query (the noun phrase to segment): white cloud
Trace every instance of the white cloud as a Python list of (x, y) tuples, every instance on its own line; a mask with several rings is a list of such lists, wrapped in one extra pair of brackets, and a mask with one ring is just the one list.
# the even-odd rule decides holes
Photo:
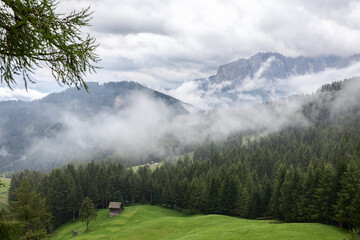
[[(104, 68), (95, 75), (90, 75), (85, 79), (98, 82), (129, 80), (138, 81), (153, 88), (176, 88), (183, 82), (211, 75), (215, 73), (218, 66), (239, 58), (251, 56), (258, 52), (277, 51), (287, 56), (350, 55), (358, 52), (358, 42), (360, 42), (360, 1), (347, 0), (329, 0), (325, 1), (297, 0), (272, 1), (260, 0), (249, 1), (221, 0), (200, 0), (196, 1), (186, 0), (104, 0), (100, 1), (90, 0), (62, 0), (57, 10), (64, 12), (69, 12), (74, 9), (81, 9), (90, 5), (94, 13), (91, 27), (84, 29), (97, 38), (100, 45), (98, 52), (103, 61), (99, 65)], [(46, 88), (48, 85), (44, 82), (54, 81), (50, 75), (34, 89)]]
[(314, 92), (318, 89), (324, 84), (346, 79), (347, 78), (358, 76), (360, 72), (360, 63), (356, 63), (346, 68), (337, 69), (335, 68), (329, 68), (324, 71), (318, 73), (299, 76), (294, 76), (287, 79), (277, 79), (276, 86), (280, 89), (288, 90), (291, 94), (310, 93)]
[(0, 101), (15, 100), (24, 100), (31, 101), (37, 99), (39, 99), (44, 97), (48, 94), (47, 93), (43, 93), (36, 90), (30, 89), (29, 88), (27, 92), (25, 89), (14, 88), (14, 90), (13, 91), (6, 87), (0, 87)]
[(1, 147), (0, 150), (0, 156), (5, 157), (9, 156), (10, 155), (7, 150), (6, 147)]

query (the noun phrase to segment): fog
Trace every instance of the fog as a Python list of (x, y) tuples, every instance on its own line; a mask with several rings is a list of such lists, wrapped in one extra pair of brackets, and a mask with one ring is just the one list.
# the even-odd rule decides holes
[(186, 146), (196, 146), (210, 140), (220, 141), (237, 132), (248, 130), (271, 132), (276, 131), (286, 126), (302, 124), (307, 125), (307, 121), (299, 110), (304, 101), (300, 100), (285, 100), (272, 104), (267, 104), (221, 109), (213, 111), (204, 111), (173, 116), (173, 109), (162, 102), (141, 93), (138, 93), (132, 96), (132, 104), (127, 108), (114, 112), (104, 111), (88, 118), (70, 111), (62, 111), (58, 120), (64, 126), (63, 130), (45, 138), (33, 139), (33, 143), (23, 160), (36, 161), (37, 165), (54, 163), (56, 165), (60, 165), (74, 159), (88, 160), (100, 153), (107, 153), (107, 156), (117, 155), (137, 158), (152, 155), (160, 157), (181, 154)]
[[(304, 116), (303, 112), (304, 106), (317, 102), (321, 104), (325, 104), (330, 111), (330, 117), (335, 118), (342, 115), (347, 109), (357, 106), (360, 100), (360, 82), (357, 78), (348, 81), (340, 92), (336, 92), (335, 99), (333, 93), (316, 93), (305, 95), (298, 95), (281, 99), (271, 103), (255, 104), (248, 104), (221, 108), (209, 111), (201, 111), (185, 114), (176, 114), (174, 107), (160, 99), (142, 92), (136, 92), (124, 99), (123, 95), (115, 97), (112, 104), (114, 108), (105, 108), (91, 115), (75, 111), (70, 108), (48, 105), (48, 109), (42, 109), (42, 111), (51, 114), (51, 122), (57, 119), (52, 125), (59, 125), (46, 134), (30, 139), (31, 144), (19, 159), (27, 168), (38, 169), (49, 169), (60, 166), (71, 161), (84, 161), (115, 157), (125, 158), (129, 161), (140, 162), (148, 161), (150, 156), (160, 161), (169, 156), (176, 156), (192, 150), (201, 144), (211, 141), (222, 141), (235, 134), (250, 130), (257, 134), (273, 133), (288, 127), (311, 126), (320, 114), (321, 109), (314, 107)], [(8, 148), (0, 146), (0, 157), (11, 157)], [(30, 131), (28, 127), (23, 131)]]

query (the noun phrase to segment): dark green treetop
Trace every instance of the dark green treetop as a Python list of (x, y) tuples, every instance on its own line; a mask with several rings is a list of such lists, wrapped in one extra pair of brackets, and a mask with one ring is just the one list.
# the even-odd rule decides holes
[(16, 200), (10, 202), (9, 210), (10, 218), (23, 224), (24, 228), (21, 234), (24, 239), (39, 239), (46, 236), (46, 229), (49, 225), (51, 218), (51, 213), (48, 212), (46, 208), (46, 199), (43, 198), (31, 188), (29, 182), (26, 177), (22, 182), (19, 188), (13, 193), (16, 199)]

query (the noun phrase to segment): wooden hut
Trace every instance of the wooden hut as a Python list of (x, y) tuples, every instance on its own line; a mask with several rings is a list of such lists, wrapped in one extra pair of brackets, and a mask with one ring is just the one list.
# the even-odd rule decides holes
[(121, 206), (121, 202), (110, 202), (108, 207), (110, 210), (109, 217), (113, 217), (120, 214), (122, 210)]

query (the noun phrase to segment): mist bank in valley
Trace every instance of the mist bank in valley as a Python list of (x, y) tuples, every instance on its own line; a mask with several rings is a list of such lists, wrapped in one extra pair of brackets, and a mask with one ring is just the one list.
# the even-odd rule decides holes
[(38, 112), (38, 120), (45, 117), (50, 117), (44, 122), (49, 126), (40, 134), (35, 134), (35, 123), (25, 125), (23, 131), (27, 133), (26, 137), (30, 138), (21, 147), (22, 152), (20, 156), (14, 156), (10, 148), (2, 142), (0, 152), (2, 159), (9, 159), (14, 157), (12, 162), (8, 164), (6, 170), (27, 168), (45, 170), (60, 166), (70, 161), (86, 161), (114, 157), (122, 159), (134, 164), (144, 162), (150, 159), (161, 160), (166, 157), (179, 155), (191, 151), (196, 147), (208, 141), (221, 141), (237, 133), (250, 131), (256, 134), (276, 132), (286, 127), (304, 127), (322, 124), (333, 121), (349, 108), (358, 107), (360, 87), (359, 79), (355, 78), (350, 81), (326, 85), (315, 93), (308, 95), (297, 95), (266, 104), (246, 105), (242, 107), (227, 108), (210, 111), (202, 111), (191, 114), (180, 108), (180, 102), (169, 102), (143, 91), (132, 91), (126, 94), (113, 96), (111, 104), (106, 107), (93, 107), (89, 109), (81, 110), (79, 100), (71, 101), (64, 106), (49, 104)]

